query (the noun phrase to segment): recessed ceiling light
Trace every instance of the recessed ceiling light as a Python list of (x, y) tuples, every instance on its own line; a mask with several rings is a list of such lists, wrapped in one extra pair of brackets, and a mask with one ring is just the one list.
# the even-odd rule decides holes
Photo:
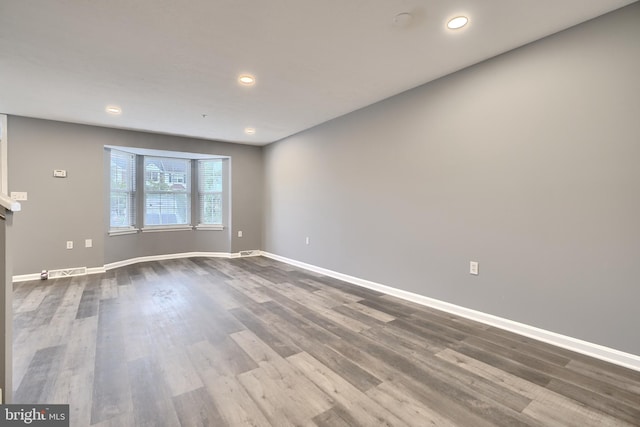
[(256, 132), (255, 128), (248, 127), (243, 131), (248, 135), (252, 135), (256, 133)]
[(458, 29), (464, 27), (468, 22), (469, 21), (467, 17), (463, 16), (457, 16), (459, 17), (455, 17), (448, 21), (447, 26), (450, 29)]
[(247, 86), (251, 86), (255, 84), (255, 78), (253, 75), (247, 74), (243, 74), (238, 77), (238, 82), (242, 85)]
[(106, 112), (112, 115), (120, 115), (122, 111), (120, 107), (111, 105), (109, 106), (107, 106), (105, 110)]

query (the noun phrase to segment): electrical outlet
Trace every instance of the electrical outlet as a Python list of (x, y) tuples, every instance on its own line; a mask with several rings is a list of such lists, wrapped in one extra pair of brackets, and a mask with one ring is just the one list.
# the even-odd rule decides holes
[(240, 229), (237, 234), (239, 238), (243, 237), (243, 233)]
[(66, 249), (73, 249), (73, 241), (67, 241), (66, 244)]
[(305, 240), (305, 244), (308, 245), (310, 244), (310, 237), (306, 237)]
[(92, 246), (92, 239), (85, 239), (85, 248), (91, 248)]
[(470, 274), (474, 275), (478, 275), (479, 273), (479, 263), (474, 261), (471, 261), (470, 264)]

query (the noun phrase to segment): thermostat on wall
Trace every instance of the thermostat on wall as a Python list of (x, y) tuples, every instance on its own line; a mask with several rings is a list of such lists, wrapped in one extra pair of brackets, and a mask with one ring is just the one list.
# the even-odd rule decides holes
[(61, 178), (65, 178), (67, 177), (67, 173), (66, 170), (54, 170), (53, 172), (53, 176), (56, 177)]

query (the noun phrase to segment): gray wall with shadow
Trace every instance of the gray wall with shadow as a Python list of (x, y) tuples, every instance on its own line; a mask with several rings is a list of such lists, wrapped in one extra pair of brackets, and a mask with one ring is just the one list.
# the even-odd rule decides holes
[[(640, 237), (640, 3), (635, 4), (502, 55), (270, 145), (265, 148), (265, 251), (541, 328), (640, 355), (638, 324)], [(469, 275), (469, 261), (480, 262), (480, 276)]]
[[(10, 116), (8, 122), (9, 191), (27, 191), (29, 199), (21, 204), (23, 209), (14, 221), (13, 270), (14, 275), (37, 273), (43, 270), (77, 267), (101, 267), (109, 263), (138, 257), (187, 252), (234, 252), (261, 248), (262, 229), (263, 155), (260, 147), (157, 134)], [(105, 159), (105, 145), (222, 155), (231, 157), (231, 226), (223, 231), (177, 231), (118, 236), (108, 236), (108, 163)], [(65, 169), (69, 177), (62, 179), (53, 177), (53, 169)], [(85, 239), (93, 239), (93, 248), (84, 248)], [(65, 245), (68, 240), (74, 241), (74, 249), (68, 251)], [(243, 237), (238, 239), (236, 230), (243, 230)]]

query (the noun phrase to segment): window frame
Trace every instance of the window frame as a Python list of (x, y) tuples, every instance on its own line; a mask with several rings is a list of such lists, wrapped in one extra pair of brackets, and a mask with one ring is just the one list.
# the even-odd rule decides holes
[[(197, 224), (196, 228), (202, 230), (220, 230), (224, 229), (225, 220), (226, 192), (226, 177), (228, 173), (226, 170), (225, 159), (221, 158), (211, 158), (207, 159), (199, 159), (195, 161), (196, 167), (196, 175), (197, 190), (195, 193), (198, 209), (196, 213), (197, 217)], [(203, 184), (204, 178), (202, 174), (203, 162), (219, 162), (220, 166), (220, 190), (207, 190), (203, 189), (204, 183)], [(213, 222), (209, 223), (203, 221), (203, 211), (204, 207), (203, 196), (207, 195), (219, 195), (220, 205), (220, 222), (218, 223)]]
[[(109, 234), (128, 234), (137, 232), (138, 211), (137, 206), (137, 160), (136, 155), (122, 150), (111, 149), (109, 153), (109, 162), (110, 166), (109, 171)], [(129, 182), (126, 189), (113, 189), (113, 158), (114, 152), (122, 155), (131, 156), (131, 159), (126, 163), (131, 167), (132, 171), (127, 168), (123, 168), (130, 176)], [(128, 225), (120, 226), (112, 226), (113, 206), (113, 193), (125, 194), (129, 202), (128, 213), (129, 218)], [(124, 160), (125, 156), (120, 156)]]
[[(109, 216), (108, 232), (109, 236), (138, 233), (192, 230), (227, 230), (230, 217), (230, 168), (231, 156), (169, 151), (118, 146), (104, 146), (108, 150), (114, 150), (128, 154), (134, 155), (136, 171), (135, 181), (136, 191), (134, 198), (136, 210), (136, 221), (134, 226), (125, 228), (117, 228), (111, 227), (111, 221)], [(190, 171), (184, 178), (188, 183), (189, 187), (187, 194), (187, 200), (189, 212), (187, 224), (170, 225), (166, 224), (145, 224), (146, 216), (146, 208), (145, 203), (147, 191), (145, 187), (145, 161), (146, 157), (159, 157), (163, 158), (189, 161)], [(221, 212), (221, 224), (201, 224), (201, 203), (199, 191), (200, 187), (198, 171), (198, 165), (201, 160), (219, 160), (222, 166)], [(182, 184), (182, 178), (174, 174), (169, 185)], [(111, 193), (109, 192), (108, 203), (108, 211), (111, 216)], [(111, 163), (109, 162), (109, 179), (111, 181)], [(109, 181), (109, 189), (112, 185)]]
[[(193, 159), (188, 159), (172, 157), (144, 155), (141, 162), (143, 169), (142, 176), (143, 182), (141, 199), (143, 207), (142, 212), (142, 231), (172, 230), (189, 229), (193, 228), (193, 216), (192, 212), (193, 208), (192, 193), (193, 178), (192, 173), (193, 163)], [(173, 196), (174, 200), (176, 195), (185, 195), (186, 205), (186, 212), (184, 212), (185, 223), (164, 223), (150, 224), (148, 220), (150, 213), (149, 196), (157, 196), (159, 200), (158, 205), (158, 219), (162, 222), (163, 215), (170, 215), (173, 213), (166, 213), (162, 211), (164, 203), (163, 196)], [(172, 181), (172, 177), (181, 174), (169, 169), (165, 170), (160, 167), (158, 171), (151, 171), (151, 179), (147, 182), (147, 167), (148, 163), (155, 162), (162, 164), (164, 160), (169, 163), (184, 163), (185, 167), (185, 172), (183, 173), (186, 183), (184, 191), (172, 191), (168, 189), (156, 189), (150, 190), (148, 182), (156, 184), (160, 187), (164, 185), (172, 187), (175, 183)], [(178, 218), (178, 208), (176, 205), (174, 215)]]

